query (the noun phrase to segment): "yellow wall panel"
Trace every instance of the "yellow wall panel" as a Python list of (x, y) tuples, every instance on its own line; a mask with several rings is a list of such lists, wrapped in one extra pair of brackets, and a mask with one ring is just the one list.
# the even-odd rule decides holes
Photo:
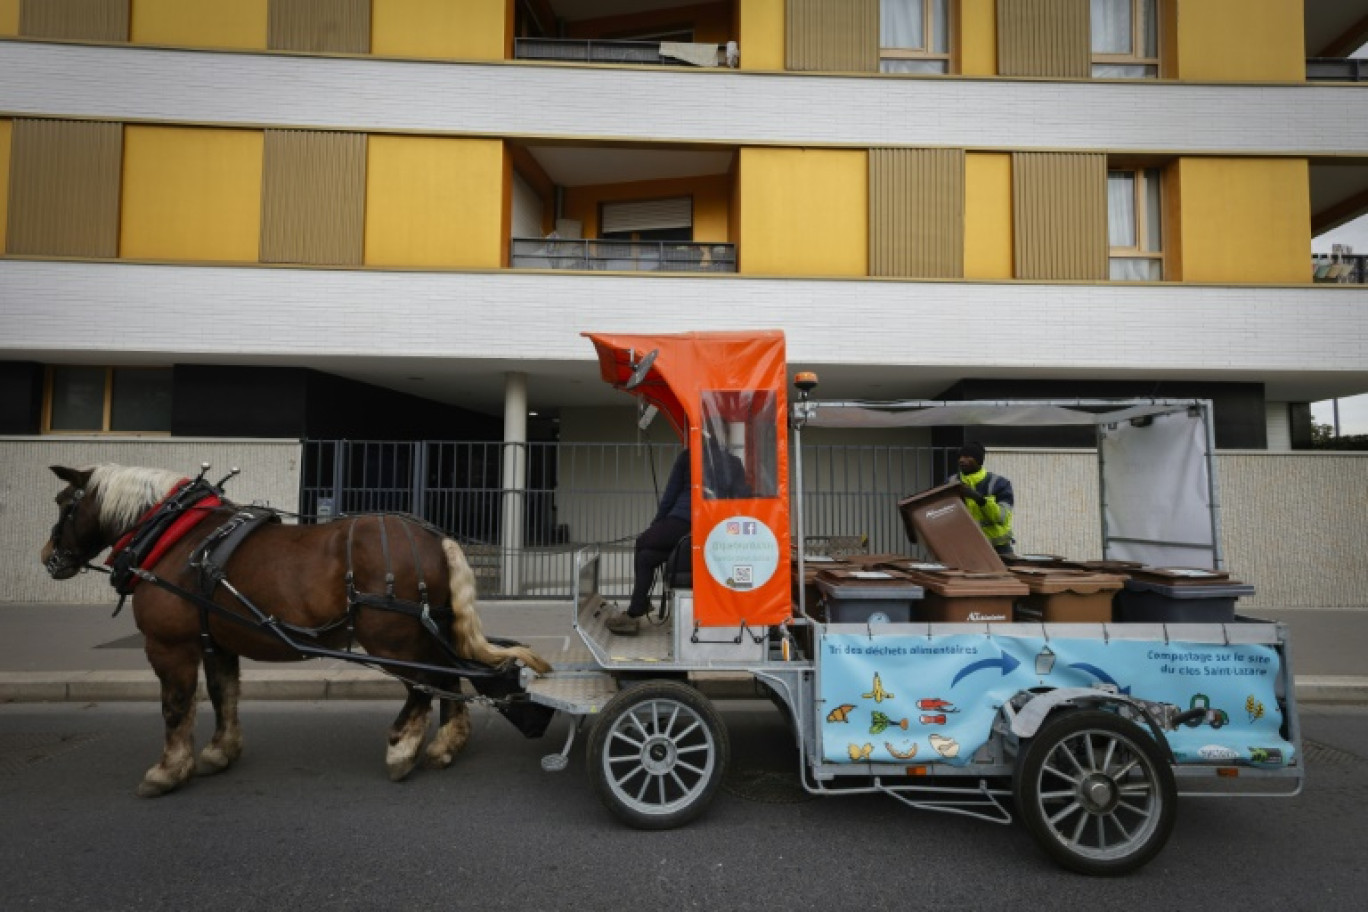
[(739, 29), (737, 38), (740, 55), (740, 68), (744, 70), (763, 70), (780, 71), (785, 68), (785, 0), (737, 0)]
[(0, 119), (0, 253), (6, 249), (6, 233), (8, 218), (8, 194), (10, 167), (10, 155), (12, 132), (12, 121), (5, 119)]
[(1268, 283), (1297, 283), (1310, 281), (1311, 228), (1309, 170), (1305, 159), (1186, 158), (1179, 161), (1177, 169), (1181, 207), (1180, 243), (1183, 281), (1201, 282)]
[(124, 161), (120, 231), (120, 256), (125, 258), (203, 261), (254, 261), (258, 259), (261, 204), (263, 136), (259, 131), (145, 126), (127, 126), (124, 138)]
[(0, 35), (11, 36), (17, 36), (19, 30), (20, 6), (21, 0), (0, 0)]
[(868, 274), (868, 154), (863, 150), (829, 150), (749, 148), (741, 150), (739, 247), (740, 271), (745, 274), (821, 276), (856, 276)]
[(1286, 0), (1203, 0), (1179, 4), (1177, 27), (1176, 79), (1201, 81), (1304, 82), (1306, 73), (1304, 39), (1303, 4)]
[(1012, 193), (1011, 154), (981, 153), (968, 153), (965, 160), (964, 274), (966, 278), (992, 279), (1013, 278)]
[(964, 75), (997, 75), (997, 33), (996, 0), (960, 0), (959, 35), (959, 72)]
[(505, 60), (509, 37), (508, 13), (512, 4), (504, 0), (462, 0), (458, 3), (450, 0), (373, 0), (372, 13), (371, 54), (386, 56), (424, 58), (447, 58), (469, 60)]
[(583, 237), (596, 238), (599, 232), (599, 208), (601, 203), (628, 200), (648, 200), (690, 196), (693, 201), (693, 238), (695, 242), (724, 243), (729, 242), (730, 179), (726, 174), (700, 177), (643, 181), (618, 184), (566, 188), (563, 201), (563, 217), (581, 220)]
[(221, 0), (135, 0), (132, 6), (130, 43), (186, 47), (203, 47), (263, 50), (267, 47), (268, 0), (234, 0), (228, 3)]
[(497, 268), (503, 260), (504, 234), (500, 232), (504, 217), (504, 143), (494, 140), (377, 135), (370, 138), (366, 186), (365, 264), (383, 266)]

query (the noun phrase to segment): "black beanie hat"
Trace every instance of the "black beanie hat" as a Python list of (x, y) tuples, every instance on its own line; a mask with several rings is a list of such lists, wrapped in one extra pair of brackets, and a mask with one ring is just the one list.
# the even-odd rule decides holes
[(980, 466), (984, 464), (986, 456), (986, 451), (982, 444), (975, 442), (967, 442), (959, 449), (959, 455), (970, 457)]

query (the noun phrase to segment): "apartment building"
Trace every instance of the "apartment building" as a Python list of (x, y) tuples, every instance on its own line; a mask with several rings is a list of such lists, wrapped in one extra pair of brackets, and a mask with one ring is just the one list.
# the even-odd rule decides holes
[[(1368, 285), (1314, 282), (1311, 238), (1368, 211), (1368, 82), (1334, 65), (1368, 39), (1368, 0), (344, 0), (0, 0), (0, 373), (0, 434), (491, 440), (605, 435), (624, 405), (599, 383), (584, 329), (648, 332), (755, 327), (784, 329), (793, 366), (820, 372), (823, 395), (848, 399), (1199, 396), (1214, 400), (1219, 448), (1290, 449), (1309, 431), (1309, 401), (1368, 392)], [(1071, 442), (985, 431), (988, 444)]]

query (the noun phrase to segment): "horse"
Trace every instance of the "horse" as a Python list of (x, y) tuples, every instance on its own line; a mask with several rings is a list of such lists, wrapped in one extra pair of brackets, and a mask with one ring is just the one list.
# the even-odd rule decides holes
[[(359, 514), (320, 524), (282, 523), (276, 510), (239, 507), (221, 497), (223, 487), (165, 470), (104, 464), (81, 468), (49, 467), (67, 486), (55, 497), (60, 515), (40, 556), (53, 580), (70, 579), (108, 547), (117, 590), (132, 597), (133, 615), (144, 638), (147, 659), (159, 681), (166, 740), (159, 760), (145, 774), (135, 793), (150, 798), (178, 789), (193, 776), (224, 772), (240, 757), (244, 745), (238, 717), (241, 657), (264, 661), (297, 661), (315, 655), (353, 656), (395, 674), (406, 686), (407, 699), (389, 730), (385, 763), (391, 780), (401, 781), (415, 768), (428, 728), (434, 689), (441, 699), (440, 723), (422, 758), (429, 767), (446, 768), (471, 734), (466, 697), (448, 690), (455, 679), (442, 668), (487, 668), (515, 680), (528, 669), (545, 674), (551, 667), (527, 646), (486, 639), (475, 609), (476, 579), (457, 542), (407, 514)], [(196, 759), (193, 752), (196, 693), (200, 664), (216, 719), (215, 733)], [(480, 691), (478, 675), (466, 675)], [(433, 618), (447, 619), (443, 630)], [(298, 642), (311, 644), (302, 654)]]

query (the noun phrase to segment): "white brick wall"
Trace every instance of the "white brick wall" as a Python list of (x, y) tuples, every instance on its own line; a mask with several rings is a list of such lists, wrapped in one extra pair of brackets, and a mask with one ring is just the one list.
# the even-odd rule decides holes
[(445, 63), (47, 44), (0, 40), (0, 111), (23, 115), (224, 124), (305, 126), (516, 136), (675, 140), (789, 144), (922, 145), (1001, 149), (1093, 149), (1199, 152), (1358, 154), (1368, 151), (1368, 118), (1352, 114), (1363, 109), (1363, 88), (1338, 85), (1221, 85), (990, 79), (931, 79), (533, 65), (522, 63)]
[(214, 361), (303, 364), (312, 360), (439, 359), (448, 367), (465, 360), (468, 372), (506, 371), (516, 362), (536, 373), (557, 362), (590, 363), (594, 352), (579, 334), (590, 328), (632, 333), (780, 327), (787, 334), (789, 362), (812, 366), (906, 366), (953, 376), (1201, 377), (1265, 381), (1273, 399), (1280, 375), (1312, 371), (1344, 375), (1368, 387), (1368, 286), (1257, 287), (777, 279), (722, 276), (685, 277), (494, 272), (432, 272), (176, 266), (0, 260), (0, 359), (51, 361)]

